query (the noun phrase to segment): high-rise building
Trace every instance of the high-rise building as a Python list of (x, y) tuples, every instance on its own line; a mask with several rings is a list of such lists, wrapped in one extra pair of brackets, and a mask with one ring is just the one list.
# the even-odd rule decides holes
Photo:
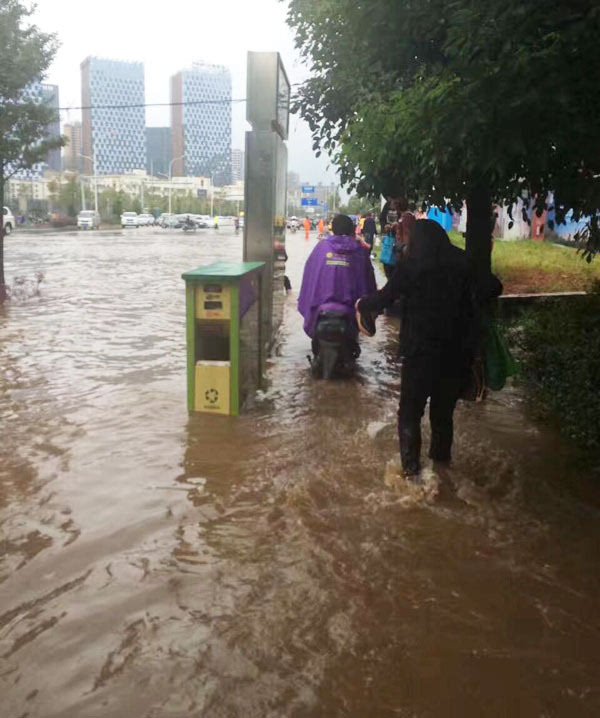
[(147, 156), (146, 169), (150, 175), (162, 174), (167, 175), (169, 171), (169, 164), (172, 158), (172, 135), (170, 127), (146, 127)]
[(63, 133), (67, 140), (67, 144), (63, 149), (63, 168), (67, 170), (76, 171), (81, 171), (82, 165), (82, 160), (81, 156), (82, 148), (82, 126), (80, 121), (63, 124)]
[[(54, 119), (47, 129), (47, 138), (60, 138), (60, 123), (59, 102), (59, 87), (56, 85), (40, 83), (41, 98), (43, 102), (55, 110), (54, 115)], [(46, 157), (46, 163), (49, 169), (57, 172), (61, 171), (62, 164), (61, 159), (61, 148), (58, 147), (49, 151)]]
[(223, 66), (194, 63), (191, 69), (183, 70), (171, 77), (171, 118), (173, 151), (173, 175), (187, 175), (212, 177), (215, 185), (229, 184), (231, 180), (231, 77), (229, 69)]
[[(95, 153), (96, 159), (96, 173), (101, 174), (119, 174), (146, 168), (146, 144), (144, 94), (144, 71), (142, 63), (121, 61), (88, 56), (81, 64), (82, 82), (82, 153), (89, 158)], [(91, 159), (84, 160), (84, 172), (90, 175), (93, 171)]]
[[(59, 93), (58, 85), (47, 84), (36, 81), (27, 86), (23, 92), (22, 97), (24, 101), (33, 101), (37, 103), (44, 103), (55, 110), (53, 121), (46, 127), (46, 138), (58, 138), (60, 134)], [(61, 151), (59, 147), (48, 152), (43, 162), (37, 163), (29, 169), (20, 170), (13, 175), (13, 179), (39, 179), (45, 169), (51, 169), (55, 171), (61, 171)]]
[(232, 182), (240, 181), (244, 181), (245, 161), (245, 152), (241, 150), (237, 149), (233, 149), (231, 154), (232, 160)]

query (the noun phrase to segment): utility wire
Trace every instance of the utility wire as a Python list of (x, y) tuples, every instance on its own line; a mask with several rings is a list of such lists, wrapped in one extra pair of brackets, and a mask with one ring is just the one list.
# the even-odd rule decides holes
[(99, 109), (121, 109), (147, 107), (181, 106), (188, 105), (230, 104), (246, 102), (246, 98), (238, 98), (240, 99), (205, 100), (157, 103), (138, 103), (114, 105), (97, 105), (65, 107), (55, 108), (59, 111), (86, 110)]

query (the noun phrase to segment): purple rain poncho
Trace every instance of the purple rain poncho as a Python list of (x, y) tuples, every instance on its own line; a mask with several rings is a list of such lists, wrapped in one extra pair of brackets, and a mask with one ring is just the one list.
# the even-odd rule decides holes
[(346, 311), (353, 316), (355, 303), (359, 298), (376, 291), (376, 284), (369, 250), (364, 248), (354, 237), (333, 235), (319, 242), (310, 255), (305, 265), (301, 289), (298, 300), (298, 310), (304, 318), (304, 330), (309, 337), (313, 338), (319, 311)]

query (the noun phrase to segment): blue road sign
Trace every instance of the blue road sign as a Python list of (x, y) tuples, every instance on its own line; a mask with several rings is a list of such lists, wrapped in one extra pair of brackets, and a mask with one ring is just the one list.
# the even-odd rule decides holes
[(301, 206), (318, 206), (318, 202), (317, 198), (301, 198)]
[(301, 187), (302, 193), (310, 194), (315, 192), (315, 187), (313, 186), (306, 185)]

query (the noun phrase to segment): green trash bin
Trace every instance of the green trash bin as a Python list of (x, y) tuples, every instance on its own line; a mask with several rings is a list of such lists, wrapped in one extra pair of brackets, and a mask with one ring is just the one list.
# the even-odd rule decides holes
[(219, 262), (181, 274), (186, 283), (187, 386), (187, 404), (189, 410), (217, 414), (238, 415), (248, 396), (261, 387), (263, 358), (261, 354), (261, 310), (262, 282), (264, 262)]

